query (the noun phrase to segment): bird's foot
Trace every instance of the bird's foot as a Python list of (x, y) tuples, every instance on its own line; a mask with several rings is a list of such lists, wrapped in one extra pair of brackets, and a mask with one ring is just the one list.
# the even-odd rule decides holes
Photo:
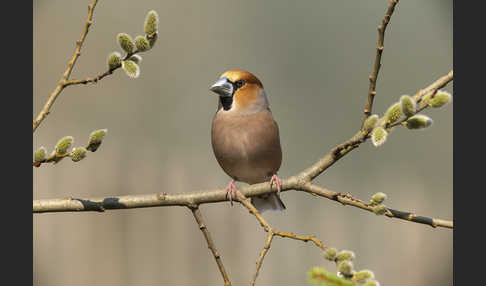
[(229, 183), (228, 184), (225, 189), (227, 192), (228, 197), (231, 204), (232, 207), (233, 205), (232, 195), (233, 191), (236, 191), (237, 189), (234, 183), (234, 180), (233, 180)]
[(281, 191), (282, 179), (280, 179), (275, 173), (271, 178), (270, 183), (271, 187), (274, 182), (275, 182), (277, 189), (277, 193), (279, 193)]

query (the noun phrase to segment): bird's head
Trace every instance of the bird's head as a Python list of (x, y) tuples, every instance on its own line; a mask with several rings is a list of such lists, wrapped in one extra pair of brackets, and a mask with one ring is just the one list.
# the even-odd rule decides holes
[(268, 108), (268, 103), (263, 86), (259, 79), (249, 72), (241, 70), (228, 70), (222, 74), (218, 80), (209, 89), (219, 95), (219, 108), (223, 107), (224, 111), (233, 112), (240, 114), (251, 114)]

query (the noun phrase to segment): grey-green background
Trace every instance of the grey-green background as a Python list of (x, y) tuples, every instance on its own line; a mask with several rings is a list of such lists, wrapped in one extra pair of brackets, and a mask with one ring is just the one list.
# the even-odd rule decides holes
[[(163, 192), (175, 193), (225, 187), (229, 180), (215, 160), (210, 143), (210, 123), (217, 106), (216, 97), (207, 89), (222, 72), (231, 68), (247, 69), (257, 75), (265, 86), (274, 116), (279, 123), (284, 156), (279, 175), (287, 177), (310, 165), (336, 145), (349, 138), (359, 127), (368, 88), (368, 77), (374, 61), (377, 37), (376, 29), (386, 10), (386, 0), (374, 1), (100, 1), (95, 11), (94, 20), (72, 78), (92, 76), (105, 71), (107, 54), (120, 49), (114, 39), (119, 32), (126, 32), (135, 37), (143, 32), (143, 19), (151, 8), (160, 14), (159, 39), (154, 49), (144, 54), (139, 79), (130, 79), (120, 70), (95, 85), (68, 87), (58, 98), (51, 113), (34, 134), (34, 149), (43, 145), (50, 151), (60, 137), (74, 135), (76, 145), (85, 145), (90, 132), (101, 127), (109, 130), (101, 148), (77, 164), (68, 160), (34, 169), (33, 199), (107, 196)], [(34, 285), (222, 285), (220, 274), (191, 213), (185, 208), (172, 207), (109, 211), (102, 213), (34, 214), (33, 267)], [(280, 230), (317, 235), (326, 245), (356, 251), (356, 269), (371, 268), (382, 285), (452, 285), (453, 231), (381, 217), (325, 199), (291, 191), (281, 194), (288, 209), (281, 213), (264, 213), (269, 222)], [(452, 180), (452, 137), (453, 103), (442, 109), (426, 111), (435, 120), (434, 125), (425, 131), (394, 130), (383, 147), (374, 148), (369, 141), (341, 160), (317, 179), (316, 184), (367, 199), (377, 191), (388, 193), (387, 206), (445, 219), (453, 219)], [(448, 0), (400, 1), (388, 28), (375, 105), (375, 112), (382, 112), (402, 94), (412, 94), (452, 70), (452, 1)], [(88, 1), (53, 1), (34, 1), (34, 103), (33, 116), (37, 115), (65, 69), (86, 18)], [(201, 207), (233, 285), (248, 285), (266, 235), (254, 218), (242, 206), (220, 203)], [(323, 259), (320, 251), (310, 243), (275, 238), (257, 281), (257, 285), (306, 285), (306, 271), (317, 264), (335, 272), (335, 265)]]

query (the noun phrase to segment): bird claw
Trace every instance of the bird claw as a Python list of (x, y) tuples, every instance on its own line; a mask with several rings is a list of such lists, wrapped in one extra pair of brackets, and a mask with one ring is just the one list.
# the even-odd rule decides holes
[(281, 189), (282, 182), (282, 178), (281, 180), (275, 173), (271, 178), (270, 182), (271, 186), (275, 181), (275, 183), (277, 187), (277, 193), (280, 193)]
[(237, 189), (235, 185), (234, 184), (234, 180), (233, 180), (229, 183), (228, 184), (225, 189), (227, 192), (227, 193), (231, 206), (233, 206), (233, 202), (232, 195), (233, 191), (236, 191)]

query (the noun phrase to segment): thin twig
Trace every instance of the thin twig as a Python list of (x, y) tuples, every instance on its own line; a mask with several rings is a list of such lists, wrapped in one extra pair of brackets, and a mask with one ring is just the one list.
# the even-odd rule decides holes
[(414, 95), (414, 99), (418, 102), (425, 96), (429, 94), (429, 93), (439, 89), (443, 87), (453, 79), (453, 70), (451, 70), (448, 74), (443, 76), (437, 80), (435, 82), (424, 89), (420, 90)]
[(202, 232), (207, 242), (208, 246), (208, 247), (211, 251), (214, 257), (221, 274), (223, 278), (225, 286), (231, 286), (231, 283), (226, 272), (222, 262), (221, 256), (217, 250), (205, 223), (204, 222), (203, 218), (198, 206), (193, 206), (188, 208), (192, 209), (191, 210), (195, 219), (198, 224), (199, 228)]
[[(87, 20), (80, 40), (76, 41), (76, 48), (73, 56), (69, 63), (65, 72), (59, 81), (55, 89), (52, 93), (41, 111), (33, 122), (33, 132), (34, 132), (47, 115), (50, 113), (50, 109), (61, 92), (68, 86), (92, 83), (96, 83), (107, 76), (113, 74), (114, 71), (122, 67), (121, 63), (94, 77), (90, 77), (83, 79), (69, 79), (73, 68), (77, 60), (80, 55), (80, 51), (90, 27), (92, 23), (92, 18), (94, 9), (98, 1), (94, 0), (92, 4), (89, 5), (89, 11)], [(140, 53), (137, 49), (136, 51), (126, 54), (122, 61), (129, 59), (133, 55)], [(147, 38), (152, 38), (157, 35), (157, 31), (152, 34), (147, 36)], [(38, 164), (34, 164), (34, 166)]]
[(66, 82), (69, 78), (77, 60), (81, 54), (80, 52), (85, 39), (88, 33), (90, 27), (92, 23), (93, 13), (98, 0), (94, 0), (88, 7), (88, 16), (86, 21), (84, 27), (80, 40), (76, 41), (76, 46), (74, 54), (68, 64), (67, 68), (63, 74), (57, 85), (55, 89), (51, 94), (49, 98), (41, 111), (33, 122), (33, 132), (35, 132), (37, 128), (49, 113), (51, 107), (59, 95), (66, 86)]
[(236, 196), (237, 200), (249, 210), (256, 218), (260, 223), (260, 224), (264, 229), (267, 232), (271, 231), (272, 229), (268, 223), (266, 221), (261, 214), (253, 205), (247, 197), (240, 190), (236, 190)]
[[(321, 187), (315, 185), (311, 183), (307, 183), (302, 186), (300, 190), (310, 193), (310, 194), (328, 198), (329, 199), (337, 201), (345, 205), (353, 206), (373, 213), (373, 206), (370, 205), (360, 200), (355, 198), (348, 194), (344, 194), (337, 192), (331, 191)], [(432, 218), (424, 216), (420, 216), (413, 213), (409, 212), (400, 211), (389, 208), (388, 207), (384, 215), (390, 218), (395, 218), (422, 224), (428, 225), (435, 228), (438, 227), (453, 229), (453, 221), (450, 221), (436, 218)]]
[(79, 84), (96, 83), (100, 80), (107, 76), (112, 74), (114, 70), (115, 70), (122, 66), (120, 65), (115, 68), (111, 69), (97, 76), (91, 78), (87, 78), (82, 80), (72, 79), (74, 80), (69, 80), (65, 82), (65, 86), (75, 85)]
[[(356, 148), (370, 137), (363, 133), (364, 132), (359, 131), (352, 137), (345, 142), (337, 146), (311, 166), (300, 173), (298, 176), (310, 181), (319, 175), (345, 155)], [(418, 101), (424, 96), (433, 91), (441, 88), (445, 86), (453, 80), (453, 69), (449, 73), (441, 77), (425, 88), (420, 90), (414, 95), (414, 99)]]
[[(451, 70), (448, 74), (442, 77), (432, 84), (425, 89), (418, 91), (413, 97), (414, 100), (418, 103), (420, 103), (423, 97), (427, 96), (427, 95), (431, 94), (431, 98), (437, 93), (439, 89), (443, 87), (449, 82), (453, 79), (453, 71)], [(404, 118), (388, 126), (388, 128), (392, 128), (398, 125), (404, 124), (403, 123), (409, 118)], [(425, 104), (426, 105), (422, 105), (416, 110), (416, 114), (420, 112), (429, 107), (429, 105)]]
[(256, 268), (255, 272), (252, 277), (250, 284), (252, 286), (256, 285), (255, 284), (256, 279), (258, 275), (263, 262), (263, 260), (266, 254), (269, 250), (270, 249), (272, 240), (273, 240), (274, 234), (272, 231), (269, 231), (268, 233), (266, 242), (262, 250), (259, 255), (259, 257), (256, 263)]
[(365, 107), (364, 111), (364, 115), (362, 123), (362, 128), (367, 118), (371, 115), (373, 103), (374, 98), (376, 94), (376, 83), (381, 66), (381, 59), (384, 48), (384, 43), (385, 31), (387, 27), (395, 8), (396, 4), (398, 4), (399, 0), (391, 0), (388, 4), (388, 8), (384, 17), (383, 17), (381, 25), (378, 26), (378, 41), (375, 59), (373, 70), (369, 77), (369, 87), (368, 96)]
[(256, 263), (256, 269), (251, 281), (250, 285), (254, 286), (256, 279), (258, 275), (264, 259), (265, 255), (269, 250), (274, 236), (278, 236), (306, 242), (311, 241), (318, 247), (323, 250), (327, 247), (319, 240), (313, 235), (309, 236), (296, 235), (292, 233), (278, 231), (278, 230), (271, 227), (265, 220), (260, 213), (246, 197), (241, 191), (237, 190), (236, 192), (236, 196), (239, 202), (244, 206), (256, 217), (260, 224), (266, 232), (268, 232), (267, 240), (263, 249), (260, 253), (259, 257)]
[[(96, 83), (105, 77), (109, 75), (113, 74), (113, 72), (123, 66), (122, 65), (121, 63), (117, 65), (106, 71), (105, 72), (94, 77), (83, 79), (74, 79), (65, 81), (64, 86), (68, 86), (75, 85), (83, 84), (85, 85), (89, 83)], [(134, 55), (140, 53), (140, 51), (136, 50), (134, 51), (126, 54), (122, 61), (122, 62), (128, 59)], [(155, 31), (153, 35), (158, 34)]]

